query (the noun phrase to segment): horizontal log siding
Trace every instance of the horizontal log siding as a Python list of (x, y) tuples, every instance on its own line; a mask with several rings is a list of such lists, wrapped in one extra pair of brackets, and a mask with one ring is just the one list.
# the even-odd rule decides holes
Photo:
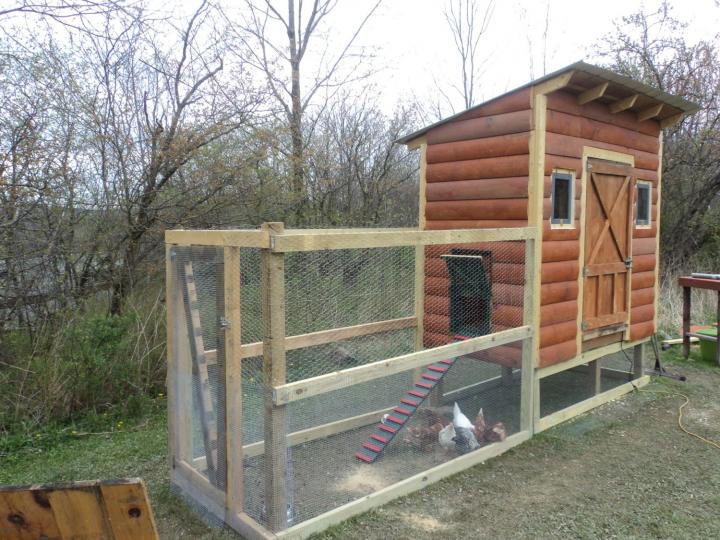
[[(426, 199), (425, 228), (429, 230), (475, 228), (527, 227), (530, 111), (530, 93), (527, 89), (500, 98), (464, 113), (454, 120), (427, 133)], [(524, 242), (505, 242), (466, 246), (429, 246), (425, 252), (425, 300), (424, 343), (426, 347), (441, 345), (452, 341), (449, 331), (449, 278), (446, 265), (441, 256), (453, 247), (487, 249), (493, 251), (492, 280), (492, 329), (496, 331), (521, 325), (524, 287)], [(480, 359), (519, 368), (521, 360), (520, 344), (510, 344), (475, 355)]]
[[(635, 167), (632, 174), (639, 179), (651, 181), (656, 188), (660, 129), (656, 121), (637, 122), (634, 114), (629, 112), (612, 115), (606, 105), (592, 102), (583, 106), (578, 105), (576, 96), (560, 91), (548, 96), (545, 168), (543, 242), (543, 260), (541, 274), (541, 340), (540, 363), (543, 367), (570, 359), (580, 352), (576, 350), (576, 333), (572, 333), (569, 324), (563, 326), (555, 310), (567, 310), (570, 301), (577, 307), (578, 294), (577, 277), (582, 265), (579, 259), (579, 245), (580, 229), (583, 219), (581, 215), (582, 152), (584, 145), (634, 155)], [(653, 188), (652, 226), (646, 230), (633, 227), (633, 254), (634, 262), (630, 311), (631, 339), (646, 337), (653, 332), (654, 273), (656, 258), (655, 250), (657, 198), (657, 190)], [(553, 170), (558, 168), (576, 170), (575, 199), (575, 229), (552, 229), (549, 224), (551, 177)]]

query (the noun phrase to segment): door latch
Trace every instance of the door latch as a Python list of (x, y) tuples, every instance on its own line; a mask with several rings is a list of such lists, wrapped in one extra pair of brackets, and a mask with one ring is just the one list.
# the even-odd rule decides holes
[(631, 269), (633, 264), (633, 262), (632, 257), (627, 257), (624, 262), (625, 266), (627, 269)]

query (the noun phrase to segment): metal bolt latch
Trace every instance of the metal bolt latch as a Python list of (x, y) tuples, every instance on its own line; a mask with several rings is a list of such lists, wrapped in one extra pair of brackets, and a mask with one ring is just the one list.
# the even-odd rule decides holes
[(231, 324), (229, 320), (223, 317), (220, 317), (219, 322), (220, 327), (224, 330), (225, 329), (229, 328), (231, 325)]

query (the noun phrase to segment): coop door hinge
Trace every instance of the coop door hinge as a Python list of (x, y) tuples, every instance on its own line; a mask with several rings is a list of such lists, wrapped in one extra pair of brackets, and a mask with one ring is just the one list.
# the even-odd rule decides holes
[(220, 327), (224, 330), (225, 329), (229, 328), (231, 325), (230, 321), (224, 317), (220, 317), (219, 322)]
[(582, 321), (581, 326), (581, 330), (586, 332), (588, 324), (584, 321)]
[(627, 269), (631, 269), (633, 264), (633, 261), (632, 257), (627, 257), (624, 262)]

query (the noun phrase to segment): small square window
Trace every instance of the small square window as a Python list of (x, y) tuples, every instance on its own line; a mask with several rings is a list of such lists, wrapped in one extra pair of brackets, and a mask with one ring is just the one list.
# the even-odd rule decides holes
[(569, 173), (554, 172), (552, 176), (552, 186), (551, 201), (552, 205), (551, 220), (551, 224), (564, 225), (573, 225), (573, 175)]
[(644, 182), (638, 182), (637, 185), (636, 210), (636, 226), (650, 226), (651, 195), (651, 191), (652, 187), (650, 183)]

